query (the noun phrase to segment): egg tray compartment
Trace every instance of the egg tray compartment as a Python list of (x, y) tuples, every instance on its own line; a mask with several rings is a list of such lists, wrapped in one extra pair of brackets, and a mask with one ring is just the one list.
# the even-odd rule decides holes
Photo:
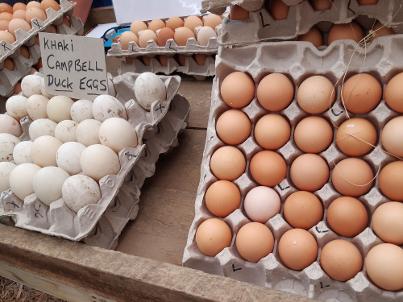
[(250, 12), (250, 16), (248, 20), (229, 20), (227, 17), (219, 28), (219, 43), (228, 44), (234, 44), (251, 43), (266, 40), (289, 40), (306, 33), (313, 26), (318, 24), (318, 27), (325, 32), (329, 30), (331, 23), (348, 23), (355, 19), (360, 25), (366, 29), (370, 29), (374, 24), (372, 18), (377, 20), (382, 24), (388, 27), (392, 27), (396, 33), (403, 33), (403, 2), (395, 0), (379, 0), (376, 5), (359, 5), (357, 0), (343, 1), (345, 0), (333, 0), (330, 10), (320, 11), (314, 10), (310, 2), (305, 0), (297, 5), (290, 6), (287, 18), (283, 20), (274, 20), (268, 11), (264, 7), (258, 11)]
[[(20, 79), (31, 72), (31, 67), (37, 63), (40, 57), (40, 49), (37, 41), (39, 32), (45, 30), (51, 25), (56, 25), (57, 33), (64, 34), (81, 34), (83, 29), (83, 24), (80, 19), (72, 15), (73, 13), (74, 4), (67, 0), (60, 0), (60, 10), (56, 11), (49, 7), (46, 12), (48, 17), (43, 21), (33, 19), (31, 25), (33, 26), (29, 32), (19, 29), (16, 33), (16, 41), (11, 44), (4, 42), (0, 42), (0, 96), (8, 96), (13, 93), (13, 89)], [(16, 66), (15, 70), (11, 71), (5, 69), (3, 65), (6, 58), (10, 58), (13, 59)], [(31, 57), (28, 59), (22, 56), (20, 52), (21, 46), (26, 46), (28, 49)], [(63, 17), (67, 15), (70, 19), (71, 25), (69, 26), (63, 23)]]
[[(209, 11), (214, 13), (221, 14), (225, 11), (227, 7), (233, 5), (237, 5), (250, 12), (256, 11), (262, 8), (265, 1), (270, 1), (268, 0), (202, 0), (202, 7), (201, 11), (204, 12)], [(305, 0), (282, 0), (286, 5), (290, 6), (294, 6), (304, 1)]]
[[(129, 122), (135, 127), (138, 139), (138, 146), (134, 148), (126, 148), (119, 152), (119, 157), (121, 168), (117, 175), (107, 175), (99, 181), (102, 197), (97, 204), (88, 205), (79, 210), (77, 214), (70, 210), (61, 199), (54, 202), (48, 207), (39, 201), (34, 194), (27, 196), (23, 201), (19, 199), (9, 190), (0, 193), (0, 217), (11, 217), (16, 227), (22, 228), (75, 241), (79, 241), (91, 234), (99, 220), (108, 208), (114, 203), (122, 203), (124, 196), (133, 196), (133, 190), (125, 188), (119, 201), (115, 200), (121, 187), (128, 183), (132, 186), (130, 175), (131, 171), (142, 165), (143, 155), (147, 148), (143, 139), (148, 137), (149, 133), (158, 128), (158, 124), (163, 124), (165, 129), (154, 144), (161, 147), (161, 152), (166, 149), (165, 143), (173, 141), (171, 137), (165, 137), (173, 134), (171, 132), (178, 132), (178, 119), (175, 112), (171, 113), (170, 106), (180, 86), (180, 77), (161, 77), (167, 87), (167, 99), (161, 102), (157, 101), (152, 104), (150, 112), (145, 111), (134, 99), (133, 84), (138, 75), (128, 73), (112, 79), (115, 89), (120, 100), (124, 100)], [(188, 111), (188, 102), (182, 102), (178, 112)], [(22, 118), (25, 131), (28, 126), (27, 118)], [(137, 202), (128, 199), (128, 203)], [(136, 182), (139, 190), (140, 183)], [(172, 123), (175, 127), (169, 127)]]
[(169, 56), (167, 62), (166, 66), (161, 65), (161, 64), (157, 58), (153, 57), (150, 60), (150, 64), (146, 65), (140, 58), (129, 58), (131, 57), (121, 58), (120, 62), (119, 73), (132, 72), (142, 73), (143, 72), (150, 72), (168, 75), (172, 74), (176, 72), (197, 77), (206, 77), (215, 75), (215, 57), (209, 56), (206, 59), (205, 63), (202, 65), (197, 64), (192, 56), (186, 56), (185, 61), (185, 65), (181, 65), (177, 62), (173, 56)]
[[(247, 262), (240, 257), (234, 245), (235, 236), (233, 236), (232, 243), (215, 257), (207, 257), (199, 252), (194, 240), (197, 227), (202, 221), (213, 216), (204, 206), (204, 194), (209, 185), (216, 180), (209, 167), (211, 155), (219, 147), (224, 145), (217, 136), (215, 128), (216, 117), (229, 108), (220, 99), (219, 87), (224, 77), (234, 70), (248, 72), (257, 84), (267, 73), (278, 72), (288, 74), (293, 80), (295, 88), (310, 75), (321, 74), (326, 76), (334, 83), (342, 78), (347, 69), (347, 77), (354, 73), (368, 72), (374, 75), (384, 84), (397, 72), (403, 70), (403, 63), (399, 58), (402, 51), (403, 37), (399, 36), (380, 37), (366, 49), (361, 49), (352, 41), (337, 41), (324, 50), (318, 50), (311, 43), (295, 42), (268, 42), (229, 49), (220, 49), (217, 59), (216, 77), (212, 89), (212, 102), (201, 169), (201, 176), (195, 204), (195, 217), (189, 232), (183, 258), (184, 265), (211, 273), (222, 275), (263, 286), (294, 293), (319, 300), (343, 302), (358, 301), (362, 302), (389, 301), (403, 301), (403, 291), (397, 292), (383, 291), (371, 283), (363, 270), (347, 282), (340, 282), (330, 279), (320, 266), (318, 259), (302, 271), (294, 271), (287, 268), (280, 262), (277, 252), (278, 240), (285, 231), (291, 228), (280, 213), (273, 217), (266, 224), (272, 231), (276, 239), (273, 252), (256, 263)], [(325, 209), (324, 218), (315, 226), (309, 230), (317, 240), (319, 247), (338, 237), (326, 224), (326, 209), (331, 201), (340, 195), (333, 189), (330, 180), (325, 186), (315, 193), (322, 201)], [(368, 226), (363, 232), (353, 238), (343, 238), (355, 243), (364, 256), (372, 246), (382, 242)], [(391, 117), (398, 115), (390, 110), (382, 100), (380, 105), (368, 115), (362, 115), (374, 123), (380, 129)], [(395, 159), (384, 153), (379, 143), (364, 159), (372, 166), (374, 173), (381, 167)], [(340, 101), (340, 87), (338, 87), (336, 103), (323, 116), (334, 125), (339, 125), (347, 118)], [(371, 214), (377, 206), (388, 200), (379, 191), (376, 184), (366, 195), (360, 197)], [(241, 226), (250, 221), (243, 212), (243, 203), (240, 208), (224, 218), (235, 235)], [(310, 116), (299, 109), (295, 100), (281, 114), (287, 117), (293, 127), (303, 116)], [(249, 175), (248, 164), (245, 173), (233, 182), (241, 189), (242, 200), (250, 189), (257, 185)], [(248, 106), (242, 109), (249, 117), (254, 125), (260, 117), (269, 112), (262, 109), (255, 98)], [(331, 170), (339, 160), (345, 157), (333, 143), (329, 148), (320, 154), (329, 164)], [(278, 151), (289, 165), (301, 153), (291, 140)], [(237, 147), (249, 158), (261, 149), (251, 136), (243, 143)], [(287, 196), (296, 190), (289, 179), (285, 179), (275, 188), (284, 203)]]

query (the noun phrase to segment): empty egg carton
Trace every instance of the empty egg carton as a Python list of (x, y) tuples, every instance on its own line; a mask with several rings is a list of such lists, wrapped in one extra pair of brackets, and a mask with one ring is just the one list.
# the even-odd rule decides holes
[[(207, 257), (199, 251), (195, 242), (195, 234), (199, 223), (213, 216), (204, 205), (204, 195), (210, 184), (217, 180), (210, 170), (209, 164), (212, 153), (224, 144), (217, 136), (215, 125), (217, 117), (229, 108), (221, 99), (219, 89), (224, 78), (233, 71), (249, 72), (256, 84), (266, 75), (275, 72), (287, 74), (297, 88), (304, 79), (312, 75), (324, 75), (335, 84), (354, 73), (366, 72), (372, 74), (384, 85), (397, 73), (403, 71), (403, 62), (399, 59), (402, 53), (403, 37), (398, 35), (378, 38), (365, 50), (352, 41), (337, 41), (324, 50), (319, 50), (309, 43), (299, 42), (268, 42), (238, 47), (220, 49), (217, 57), (216, 76), (213, 84), (211, 108), (201, 169), (201, 176), (195, 203), (195, 217), (190, 229), (183, 257), (183, 265), (212, 273), (226, 276), (236, 279), (325, 301), (350, 302), (403, 301), (403, 292), (390, 292), (382, 290), (369, 281), (364, 269), (348, 282), (341, 282), (330, 279), (320, 266), (318, 259), (302, 271), (292, 271), (281, 263), (277, 249), (278, 240), (285, 231), (292, 228), (284, 219), (282, 212), (267, 221), (266, 225), (270, 228), (275, 238), (274, 251), (256, 263), (247, 262), (241, 258), (235, 246), (235, 236), (240, 227), (250, 221), (243, 210), (243, 200), (240, 207), (224, 219), (231, 228), (234, 235), (230, 246), (224, 249), (214, 257)], [(322, 200), (325, 211), (322, 220), (308, 231), (317, 239), (319, 249), (328, 242), (339, 237), (328, 226), (326, 222), (327, 208), (330, 202), (341, 194), (336, 192), (330, 181), (314, 193)], [(369, 249), (382, 241), (375, 234), (369, 226), (362, 232), (353, 238), (343, 238), (354, 243), (365, 257)], [(383, 100), (370, 114), (358, 115), (369, 119), (379, 131), (385, 123), (397, 114), (388, 108)], [(384, 152), (378, 140), (376, 147), (364, 158), (375, 172), (388, 163), (396, 159)], [(340, 100), (340, 85), (337, 85), (337, 97), (333, 107), (321, 115), (336, 127), (346, 120), (347, 116)], [(377, 206), (388, 200), (381, 193), (376, 182), (373, 188), (365, 195), (359, 198), (371, 214)], [(293, 128), (306, 114), (300, 109), (295, 99), (281, 114), (288, 119)], [(346, 157), (338, 149), (333, 141), (329, 148), (320, 154), (328, 163), (331, 170), (338, 161)], [(269, 113), (261, 107), (256, 98), (242, 110), (254, 124), (262, 115)], [(289, 142), (277, 151), (282, 155), (288, 165), (301, 153), (291, 137)], [(242, 200), (250, 189), (257, 186), (250, 175), (247, 167), (246, 172), (233, 182), (241, 189)], [(245, 142), (237, 146), (249, 160), (257, 151), (262, 150), (251, 135)], [(287, 178), (274, 188), (283, 201), (295, 190), (291, 179)]]
[[(172, 77), (160, 76), (166, 85), (167, 100), (153, 102), (149, 112), (144, 110), (136, 101), (133, 89), (138, 74), (128, 73), (113, 78), (113, 84), (116, 96), (125, 105), (128, 116), (128, 120), (135, 128), (138, 139), (138, 146), (134, 148), (126, 148), (119, 152), (119, 157), (121, 169), (116, 175), (107, 175), (99, 181), (102, 196), (98, 203), (86, 206), (75, 213), (67, 207), (62, 199), (52, 202), (49, 207), (38, 200), (35, 194), (28, 195), (23, 201), (19, 199), (9, 190), (0, 193), (0, 217), (10, 217), (16, 226), (22, 228), (75, 241), (80, 241), (87, 237), (88, 243), (109, 248), (113, 247), (125, 224), (136, 217), (141, 187), (145, 178), (152, 176), (155, 171), (155, 165), (160, 153), (166, 152), (177, 144), (176, 138), (185, 125), (189, 111), (189, 103), (183, 98), (176, 95), (180, 85), (180, 77)], [(21, 122), (26, 136), (29, 120), (26, 116)]]

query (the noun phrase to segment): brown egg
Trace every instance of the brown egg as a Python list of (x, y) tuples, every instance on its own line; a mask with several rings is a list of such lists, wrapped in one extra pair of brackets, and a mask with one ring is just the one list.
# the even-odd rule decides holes
[(261, 259), (265, 257), (272, 252), (274, 245), (274, 238), (272, 233), (268, 227), (264, 224), (257, 222), (251, 222), (242, 226), (237, 233), (235, 242), (237, 250), (241, 257), (247, 261), (256, 263)]
[(122, 49), (124, 50), (128, 50), (129, 44), (129, 43), (133, 42), (137, 44), (139, 43), (138, 36), (137, 38), (136, 34), (131, 31), (126, 31), (121, 34), (119, 38), (119, 43)]
[(384, 97), (385, 101), (390, 108), (395, 111), (401, 113), (403, 113), (403, 85), (400, 84), (403, 82), (403, 72), (400, 72), (391, 78), (387, 84), (384, 91)]
[(11, 44), (15, 42), (15, 37), (10, 32), (6, 31), (0, 31), (0, 41), (7, 42), (5, 43)]
[(58, 11), (60, 9), (60, 5), (54, 0), (42, 0), (40, 5), (43, 10), (45, 11), (49, 8), (51, 8), (56, 11)]
[(232, 20), (244, 20), (249, 19), (249, 11), (248, 11), (240, 6), (238, 5), (232, 5), (230, 8), (230, 14), (229, 18)]
[(6, 12), (11, 13), (13, 12), (13, 10), (11, 6), (9, 4), (5, 3), (0, 3), (0, 13)]
[(156, 34), (157, 36), (157, 43), (159, 46), (164, 47), (169, 39), (174, 39), (174, 31), (170, 28), (166, 27), (166, 28), (159, 29)]
[(365, 194), (372, 188), (374, 180), (374, 175), (372, 170), (368, 163), (361, 159), (353, 158), (344, 159), (337, 163), (332, 172), (332, 182), (334, 187), (339, 193), (343, 195), (357, 197)]
[(321, 34), (320, 30), (315, 27), (312, 27), (308, 32), (298, 37), (298, 40), (301, 41), (311, 42), (314, 46), (318, 48), (324, 44), (322, 33)]
[(148, 44), (149, 41), (154, 41), (154, 43), (157, 39), (157, 37), (154, 31), (148, 29), (146, 30), (141, 31), (138, 33), (139, 47), (144, 48), (146, 48)]
[(174, 38), (175, 42), (180, 46), (186, 46), (187, 42), (189, 38), (195, 38), (194, 32), (190, 29), (186, 27), (180, 27), (175, 29)]
[(273, 151), (261, 151), (252, 156), (249, 167), (251, 176), (258, 184), (266, 186), (273, 187), (277, 185), (286, 177), (287, 173), (287, 166), (285, 161), (281, 155)]
[(280, 111), (286, 108), (291, 102), (294, 96), (294, 88), (293, 84), (288, 77), (283, 74), (279, 73), (273, 73), (266, 76), (259, 82), (256, 93), (258, 101), (263, 108), (270, 111)]
[(17, 29), (26, 30), (24, 31), (29, 31), (31, 28), (30, 24), (24, 20), (22, 19), (17, 19), (14, 19), (9, 22), (9, 27), (8, 27), (10, 34), (11, 32), (14, 36), (17, 30)]
[(8, 21), (12, 20), (13, 16), (12, 14), (7, 12), (2, 12), (4, 13), (0, 13), (0, 20), (6, 20)]
[(373, 5), (377, 4), (379, 0), (358, 0), (358, 3), (361, 5)]
[(393, 29), (394, 28), (387, 27), (378, 22), (377, 22), (373, 28), (374, 29), (370, 29), (369, 34), (371, 34), (372, 35), (374, 39), (383, 36), (394, 35), (395, 33)]
[(0, 20), (0, 31), (8, 31), (8, 27), (9, 21), (5, 20)]
[(165, 22), (160, 19), (156, 19), (151, 21), (148, 23), (148, 29), (149, 29), (155, 32), (159, 29), (161, 29), (165, 27)]
[(378, 177), (379, 183), (379, 188), (384, 195), (391, 200), (398, 201), (403, 201), (403, 161), (396, 161), (388, 164), (384, 167), (381, 170)]
[(169, 56), (161, 55), (159, 55), (158, 58), (158, 60), (161, 66), (168, 66)]
[(324, 76), (318, 75), (317, 75), (306, 78), (300, 85), (297, 91), (297, 95), (296, 96), (298, 105), (306, 112), (312, 114), (316, 114), (323, 113), (331, 107), (335, 100), (336, 96), (336, 92), (333, 83), (328, 79)]
[(214, 257), (226, 247), (230, 246), (232, 237), (232, 233), (230, 227), (223, 220), (216, 218), (211, 218), (202, 222), (198, 227), (196, 232), (195, 239), (197, 246), (201, 253), (207, 256)]
[(328, 34), (328, 45), (329, 45), (333, 42), (339, 40), (353, 40), (357, 42), (357, 43), (361, 41), (364, 37), (364, 34), (362, 28), (356, 23), (354, 22), (350, 22), (352, 23), (344, 24), (333, 24)]
[(24, 58), (29, 59), (31, 56), (30, 52), (28, 48), (24, 46), (22, 46), (19, 48), (20, 54), (20, 56), (21, 54)]
[(17, 18), (25, 20), (26, 18), (26, 10), (18, 10), (13, 12), (13, 17), (14, 19)]
[(178, 54), (177, 59), (177, 60), (179, 64), (179, 65), (184, 66), (186, 65), (186, 59), (188, 56), (180, 54)]
[(320, 11), (322, 11), (330, 9), (332, 5), (332, 0), (315, 0), (311, 1), (312, 4), (314, 9)]
[(5, 68), (11, 71), (15, 69), (15, 65), (14, 60), (10, 58), (6, 58), (3, 63), (4, 67)]
[(370, 152), (373, 148), (377, 141), (377, 131), (370, 121), (362, 118), (351, 118), (342, 123), (337, 130), (336, 135), (336, 144), (339, 149), (345, 154), (349, 156), (362, 156)]
[(13, 7), (13, 12), (17, 10), (26, 10), (26, 4), (19, 2), (18, 2), (14, 4)]
[(283, 234), (280, 239), (278, 245), (278, 251), (280, 259), (285, 266), (293, 270), (300, 271), (312, 264), (316, 260), (318, 252), (318, 246), (316, 241), (313, 235), (307, 231), (302, 229), (291, 229)]
[(214, 29), (219, 25), (220, 25), (222, 21), (222, 17), (218, 15), (209, 13), (209, 14), (203, 16), (202, 18), (204, 26), (208, 26)]
[(382, 289), (389, 291), (399, 291), (403, 289), (403, 250), (398, 246), (387, 243), (381, 243), (370, 249), (365, 258), (365, 270), (370, 280), (377, 286)]
[(215, 177), (219, 179), (232, 181), (240, 177), (245, 171), (246, 166), (246, 162), (245, 157), (241, 151), (235, 147), (229, 146), (224, 146), (219, 148), (212, 154), (210, 162), (210, 168)]
[(384, 242), (391, 243), (398, 245), (403, 245), (403, 203), (399, 202), (386, 202), (378, 207), (375, 211), (372, 216), (371, 228), (372, 228), (379, 238), (381, 238)]
[(271, 150), (275, 150), (280, 148), (288, 142), (291, 134), (291, 128), (289, 122), (282, 116), (278, 114), (267, 114), (260, 118), (257, 122), (255, 126), (254, 132), (254, 136), (256, 141), (262, 148)]
[(290, 176), (292, 181), (297, 189), (311, 192), (316, 191), (323, 187), (327, 182), (329, 178), (329, 168), (327, 163), (321, 156), (314, 154), (302, 154), (295, 159), (292, 163), (290, 169)]
[(288, 4), (287, 6), (282, 0), (272, 0), (271, 2), (270, 9), (270, 13), (274, 20), (282, 20), (287, 19), (289, 10)]
[(225, 180), (219, 180), (210, 185), (206, 192), (204, 197), (205, 201), (206, 208), (214, 215), (218, 217), (225, 217), (227, 216), (240, 207), (241, 199), (241, 194), (239, 188), (233, 183), (229, 181)]
[(251, 102), (254, 97), (255, 93), (255, 85), (251, 77), (247, 73), (241, 72), (232, 72), (226, 76), (222, 82), (220, 90), (223, 101), (229, 106), (236, 109), (242, 108), (246, 106)]
[(203, 54), (194, 54), (194, 59), (198, 65), (204, 66), (206, 62), (208, 56)]
[(139, 32), (147, 29), (147, 26), (145, 22), (141, 21), (135, 21), (131, 23), (131, 28), (130, 26), (131, 31), (135, 33), (136, 34), (140, 33)]
[(47, 17), (45, 11), (40, 8), (35, 7), (31, 7), (26, 10), (26, 21), (30, 23), (32, 19), (35, 19), (43, 21), (46, 20)]
[(300, 150), (307, 153), (319, 153), (327, 149), (330, 145), (333, 139), (333, 129), (327, 120), (321, 117), (315, 116), (310, 116), (303, 119), (299, 122), (295, 128), (294, 133), (294, 141)]
[(232, 109), (224, 112), (217, 120), (216, 125), (216, 129), (218, 137), (226, 144), (232, 145), (236, 145), (240, 144), (246, 140), (249, 136), (251, 132), (251, 122), (246, 114), (239, 110)]
[(174, 30), (179, 27), (183, 27), (184, 25), (184, 21), (179, 17), (172, 17), (165, 21), (166, 27), (173, 29), (171, 30)]
[(383, 148), (390, 154), (396, 157), (403, 157), (403, 140), (402, 142), (403, 134), (402, 130), (403, 122), (403, 116), (398, 116), (388, 121), (382, 130), (381, 136), (381, 140)]
[(310, 192), (304, 191), (297, 191), (288, 196), (285, 201), (283, 209), (283, 215), (287, 222), (294, 228), (309, 229), (314, 226), (322, 219), (323, 215), (323, 208), (321, 200), (317, 196)]
[(379, 103), (381, 99), (382, 95), (382, 87), (378, 80), (373, 76), (369, 74), (365, 73), (361, 73), (355, 75), (351, 77), (346, 81), (342, 87), (341, 95), (343, 103), (347, 110), (353, 113), (358, 114), (362, 114), (367, 113), (373, 110)]
[(153, 57), (149, 56), (143, 56), (142, 59), (143, 63), (147, 66), (150, 66), (151, 62), (151, 61)]
[(355, 275), (361, 271), (363, 265), (363, 261), (362, 256), (358, 248), (352, 243), (346, 240), (338, 239), (329, 242), (325, 244), (321, 251), (320, 258), (320, 264), (323, 269), (332, 279), (343, 282), (352, 279)]
[(184, 27), (185, 27), (189, 28), (193, 33), (195, 29), (195, 28), (199, 26), (203, 26), (203, 23), (199, 16), (189, 16), (184, 19)]
[(365, 207), (360, 200), (352, 197), (345, 196), (341, 196), (333, 200), (328, 208), (327, 213), (327, 222), (330, 228), (336, 233), (341, 236), (348, 237), (354, 237), (361, 233), (368, 225), (368, 213)]

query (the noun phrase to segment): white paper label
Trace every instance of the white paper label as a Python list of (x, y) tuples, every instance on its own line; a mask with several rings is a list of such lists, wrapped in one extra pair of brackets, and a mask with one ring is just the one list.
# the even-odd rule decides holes
[(104, 47), (102, 39), (91, 38), (72, 35), (64, 35), (39, 32), (41, 54), (43, 67), (43, 72), (45, 76), (46, 90), (49, 94), (56, 95), (65, 95), (73, 98), (93, 100), (96, 96), (108, 93), (107, 76)]

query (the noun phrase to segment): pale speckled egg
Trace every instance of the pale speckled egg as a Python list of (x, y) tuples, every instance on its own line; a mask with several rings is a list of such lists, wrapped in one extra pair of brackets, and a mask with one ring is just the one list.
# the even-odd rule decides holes
[(257, 87), (256, 93), (258, 101), (261, 106), (267, 110), (272, 111), (280, 111), (286, 108), (291, 102), (293, 98), (294, 94), (294, 86), (290, 79), (286, 75), (279, 73), (272, 73), (265, 76), (259, 83)]
[(95, 119), (102, 122), (108, 118), (115, 117), (119, 117), (127, 119), (127, 115), (126, 110), (123, 104), (119, 100), (112, 96), (108, 95), (100, 95), (95, 98), (93, 102), (92, 113)]
[(210, 39), (218, 37), (215, 31), (215, 30), (208, 26), (204, 26), (202, 27), (198, 27), (196, 30), (197, 42), (202, 46), (207, 46), (210, 40)]
[(63, 185), (62, 190), (62, 195), (65, 205), (75, 212), (77, 212), (82, 208), (88, 205), (92, 204), (96, 204), (101, 198), (101, 192), (98, 183), (91, 178), (85, 175), (74, 175), (66, 179)]
[(179, 27), (175, 29), (174, 39), (177, 45), (182, 46), (186, 46), (187, 42), (189, 38), (195, 38), (194, 31), (186, 27)]
[(86, 119), (91, 119), (93, 118), (92, 109), (93, 104), (91, 101), (87, 100), (77, 100), (71, 107), (70, 112), (72, 120), (73, 120), (78, 123)]
[(53, 96), (49, 101), (47, 105), (47, 114), (49, 118), (50, 119), (56, 122), (60, 122), (64, 120), (68, 120), (71, 119), (70, 112), (71, 106), (72, 106), (74, 102), (71, 98), (64, 96)]
[(281, 202), (280, 198), (277, 192), (273, 189), (268, 187), (263, 186), (259, 186), (251, 189), (245, 196), (243, 205), (247, 216), (250, 220), (262, 223), (266, 223), (269, 219), (278, 214), (280, 210)]
[(134, 85), (134, 89), (136, 100), (140, 105), (142, 107), (146, 110), (150, 110), (153, 102), (157, 101), (161, 102), (166, 100), (167, 95), (166, 94), (166, 88), (164, 82), (156, 75), (150, 72), (146, 72), (139, 75), (136, 80)]
[[(137, 135), (134, 128), (127, 120), (120, 118), (109, 118), (104, 121), (101, 125), (99, 129), (99, 137), (101, 144), (105, 145), (109, 147), (116, 152), (119, 153), (122, 149), (130, 147), (137, 147)], [(115, 134), (119, 133), (119, 135)]]
[(147, 28), (147, 26), (145, 22), (141, 21), (135, 21), (131, 23), (131, 28), (130, 26), (131, 31), (135, 33), (136, 34), (138, 34), (140, 31), (148, 29)]
[(318, 190), (324, 186), (327, 182), (329, 178), (329, 167), (327, 163), (321, 156), (315, 154), (311, 154), (303, 154), (297, 157), (292, 163), (290, 169), (290, 177), (294, 185), (300, 190), (312, 192)]
[(336, 96), (336, 92), (335, 88), (333, 84), (329, 79), (324, 76), (319, 75), (315, 75), (307, 78), (302, 82), (298, 88), (296, 97), (298, 105), (306, 112), (312, 114), (316, 114), (323, 113), (331, 107), (335, 100)]
[(22, 80), (21, 85), (22, 91), (24, 96), (29, 97), (33, 95), (41, 95), (41, 89), (43, 78), (35, 74), (25, 76)]
[(49, 166), (56, 166), (56, 153), (58, 149), (62, 144), (62, 142), (54, 137), (45, 135), (37, 138), (34, 140), (31, 149), (31, 156), (33, 163), (42, 167)]
[(62, 188), (64, 181), (70, 176), (64, 170), (58, 167), (46, 167), (41, 169), (36, 173), (33, 178), (33, 190), (39, 200), (45, 204), (49, 206), (52, 202), (57, 200), (62, 197)]
[(246, 162), (244, 154), (240, 150), (235, 147), (231, 146), (224, 146), (219, 148), (212, 154), (210, 162), (210, 168), (212, 172), (218, 179), (227, 180), (231, 181), (236, 179), (241, 176), (244, 172), (246, 167)]
[(148, 44), (149, 41), (153, 41), (156, 42), (157, 38), (157, 36), (155, 32), (149, 29), (147, 29), (138, 32), (139, 46), (139, 47), (144, 48), (146, 48)]
[(55, 130), (55, 129), (57, 125), (56, 123), (49, 119), (41, 119), (43, 118), (35, 120), (30, 124), (29, 129), (29, 135), (32, 141), (39, 137), (45, 135), (54, 136)]
[(287, 175), (287, 166), (285, 161), (282, 156), (278, 153), (271, 151), (266, 150), (264, 151), (260, 151), (253, 155), (249, 166), (250, 173), (252, 177), (258, 184), (270, 187), (273, 187), (280, 183)]
[(8, 162), (0, 162), (0, 192), (2, 192), (7, 190), (10, 188), (9, 177), (9, 176), (11, 172), (16, 166), (14, 163)]
[(61, 141), (62, 142), (72, 142), (76, 141), (76, 129), (77, 123), (71, 120), (64, 120), (57, 124), (56, 128), (55, 129), (55, 137)]
[(38, 95), (34, 94), (29, 97), (27, 102), (26, 109), (29, 116), (32, 120), (35, 120), (43, 118), (47, 118), (47, 105), (49, 101), (50, 100), (46, 97), (42, 95)]
[[(106, 146), (100, 144), (96, 144), (88, 147), (81, 153), (80, 162), (83, 173), (88, 176), (98, 181), (102, 178), (107, 175), (114, 175), (118, 173), (120, 169), (120, 164), (119, 159), (116, 153), (110, 148)], [(102, 165), (99, 164), (102, 163)]]
[(166, 27), (173, 29), (171, 30), (174, 30), (179, 27), (183, 27), (184, 25), (184, 21), (179, 17), (172, 17), (165, 21)]
[(79, 123), (76, 127), (76, 138), (77, 142), (81, 143), (86, 146), (88, 146), (101, 143), (100, 142), (99, 137), (99, 129), (101, 125), (101, 122), (97, 120), (93, 119), (88, 119)]
[(25, 163), (15, 167), (11, 172), (9, 178), (10, 189), (19, 199), (24, 200), (25, 197), (33, 193), (33, 178), (36, 173), (41, 169), (38, 165), (31, 163)]
[(197, 228), (195, 238), (196, 244), (198, 248), (201, 253), (207, 256), (214, 257), (219, 253), (225, 248), (230, 246), (232, 237), (232, 232), (230, 228), (227, 223), (220, 219), (216, 218), (210, 218), (203, 221)]
[(13, 152), (13, 157), (16, 164), (28, 163), (32, 163), (31, 154), (32, 141), (22, 141), (15, 145)]
[(27, 104), (27, 98), (21, 95), (14, 95), (7, 99), (6, 104), (6, 110), (8, 115), (18, 120), (27, 115), (27, 108), (26, 110)]
[(19, 143), (21, 141), (17, 137), (8, 133), (0, 133), (0, 161), (13, 161), (13, 152), (15, 145)]
[(12, 117), (7, 114), (0, 114), (0, 133), (8, 133), (17, 137), (18, 137), (22, 134), (22, 130), (20, 125), (18, 121)]
[(189, 16), (184, 19), (184, 27), (186, 27), (190, 29), (192, 31), (194, 31), (196, 27), (201, 26), (203, 26), (203, 23), (199, 16)]
[[(9, 22), (8, 29), (11, 34), (16, 35), (16, 31), (19, 30), (23, 30), (27, 32), (30, 31), (31, 27), (31, 25), (26, 21), (24, 19), (14, 18)], [(24, 13), (25, 15), (25, 10)]]
[(82, 151), (86, 148), (83, 144), (76, 142), (67, 142), (60, 146), (56, 154), (56, 158), (57, 166), (61, 168), (70, 174), (73, 175), (77, 174), (81, 172), (81, 168), (80, 159)]
[(225, 180), (218, 180), (209, 186), (205, 193), (204, 200), (206, 208), (214, 215), (218, 217), (225, 217), (234, 211), (239, 208), (241, 201), (241, 193), (238, 187), (233, 183), (229, 181)]

